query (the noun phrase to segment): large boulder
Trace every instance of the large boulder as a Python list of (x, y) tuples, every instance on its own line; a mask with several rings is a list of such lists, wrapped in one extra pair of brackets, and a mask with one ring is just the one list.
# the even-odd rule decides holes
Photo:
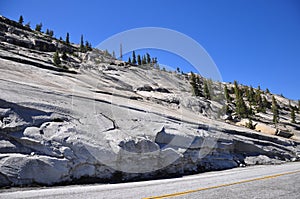
[(69, 180), (69, 173), (70, 169), (68, 165), (69, 161), (63, 158), (61, 159), (54, 158), (47, 156), (34, 156), (18, 154), (0, 154), (0, 176), (5, 176), (6, 181), (2, 184), (9, 185), (18, 186), (32, 184), (39, 184), (50, 185), (56, 183), (64, 182)]

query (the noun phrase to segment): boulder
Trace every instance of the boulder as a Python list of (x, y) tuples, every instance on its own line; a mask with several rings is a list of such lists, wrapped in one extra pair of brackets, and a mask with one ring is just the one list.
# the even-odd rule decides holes
[(18, 154), (0, 154), (0, 174), (5, 175), (10, 184), (20, 186), (20, 185), (37, 184), (50, 185), (56, 183), (63, 182), (69, 180), (69, 171), (70, 169), (68, 165), (69, 161), (65, 159), (59, 159), (46, 156), (34, 156)]
[(246, 165), (257, 165), (274, 164), (279, 164), (283, 162), (280, 160), (274, 159), (269, 157), (265, 155), (259, 155), (257, 156), (252, 156), (246, 157), (244, 161)]

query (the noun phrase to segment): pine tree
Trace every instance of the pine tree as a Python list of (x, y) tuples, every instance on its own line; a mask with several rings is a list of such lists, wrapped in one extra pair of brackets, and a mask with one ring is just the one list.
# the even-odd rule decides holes
[(85, 43), (85, 47), (86, 51), (92, 51), (92, 46), (90, 42), (86, 41)]
[(298, 100), (298, 112), (300, 112), (300, 100)]
[(115, 60), (116, 58), (115, 51), (112, 52), (112, 56)]
[(228, 104), (229, 103), (231, 102), (231, 98), (229, 94), (229, 91), (226, 84), (224, 87), (224, 92), (225, 98)]
[(254, 97), (256, 98), (254, 99), (256, 104), (259, 105), (260, 104), (262, 100), (261, 95), (261, 91), (258, 89), (256, 92)]
[(137, 59), (138, 65), (141, 65), (141, 56), (139, 55), (138, 54)]
[(277, 104), (276, 100), (274, 96), (272, 96), (272, 105), (273, 119), (273, 123), (276, 125), (279, 121), (279, 113)]
[(69, 33), (67, 31), (66, 38), (66, 43), (69, 44), (70, 44), (69, 37)]
[(142, 59), (142, 63), (143, 65), (148, 63), (147, 62), (146, 56), (143, 56)]
[(203, 92), (204, 92), (204, 96), (205, 98), (210, 100), (211, 98), (209, 89), (208, 82), (206, 81), (204, 81)]
[(265, 96), (264, 95), (262, 103), (263, 104), (264, 114), (266, 110), (266, 108), (270, 108), (270, 105)]
[(201, 83), (199, 75), (196, 75), (195, 82), (196, 80), (196, 92), (197, 96), (201, 96)]
[(199, 92), (196, 82), (196, 77), (194, 73), (192, 72), (191, 71), (190, 81), (190, 85), (191, 83), (193, 95), (198, 96), (199, 96)]
[(23, 25), (24, 20), (22, 15), (20, 15), (18, 22), (19, 24)]
[(157, 57), (153, 58), (152, 59), (152, 63), (156, 64), (157, 62), (158, 64)]
[(128, 57), (128, 63), (131, 63), (131, 59), (132, 58)]
[(105, 50), (104, 51), (104, 55), (105, 57), (110, 56), (110, 55), (107, 49)]
[(53, 30), (48, 29), (47, 28), (45, 33), (51, 37), (53, 37), (54, 33)]
[(137, 62), (136, 59), (135, 51), (133, 51), (132, 56), (132, 64), (136, 65)]
[(250, 93), (250, 91), (249, 87), (246, 86), (245, 89), (245, 95), (247, 98), (249, 102)]
[(151, 62), (151, 58), (149, 53), (146, 53), (146, 56), (147, 64), (150, 64)]
[(53, 30), (49, 30), (49, 36), (52, 37), (54, 36), (54, 34)]
[(41, 32), (42, 27), (42, 23), (38, 24), (36, 24), (35, 30), (39, 32)]
[(240, 89), (239, 88), (237, 81), (234, 81), (234, 88), (236, 99), (236, 112), (239, 117), (240, 118), (244, 117), (248, 117), (248, 112), (247, 107), (243, 99), (243, 97)]
[(261, 95), (261, 91), (259, 90), (258, 89), (255, 95), (255, 102), (257, 106), (256, 110), (258, 111), (256, 112), (265, 112), (265, 110), (263, 106), (263, 103)]
[(84, 44), (84, 40), (83, 35), (81, 35), (80, 46), (80, 51), (82, 52), (86, 52), (86, 50)]
[(53, 59), (53, 63), (57, 66), (59, 66), (61, 62), (59, 55), (59, 53), (57, 50), (54, 54)]
[(250, 103), (251, 104), (255, 104), (255, 96), (254, 98), (255, 94), (252, 86), (250, 86), (249, 92), (249, 96), (247, 96), (248, 100)]
[(249, 116), (255, 115), (254, 114), (254, 112), (251, 106), (250, 104), (250, 106), (247, 110), (248, 117)]
[(295, 110), (293, 108), (291, 111), (291, 121), (292, 123), (296, 123), (295, 118)]

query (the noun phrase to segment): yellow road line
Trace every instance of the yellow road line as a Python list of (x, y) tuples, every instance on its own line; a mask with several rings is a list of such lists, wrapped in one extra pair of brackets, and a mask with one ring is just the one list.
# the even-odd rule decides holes
[(287, 175), (298, 173), (300, 172), (300, 170), (295, 171), (289, 172), (288, 172), (272, 175), (256, 178), (251, 179), (247, 180), (244, 180), (236, 182), (224, 184), (213, 186), (201, 188), (193, 190), (183, 191), (185, 192), (180, 192), (169, 194), (157, 196), (155, 196), (144, 198), (142, 199), (157, 199), (168, 198), (173, 197), (180, 196), (184, 195), (201, 191), (212, 189), (229, 186), (245, 183), (262, 180), (267, 179), (275, 178), (278, 177), (282, 176)]

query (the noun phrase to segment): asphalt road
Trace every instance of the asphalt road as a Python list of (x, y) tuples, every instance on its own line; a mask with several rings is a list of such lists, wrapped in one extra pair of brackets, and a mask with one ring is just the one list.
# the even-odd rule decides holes
[(25, 190), (20, 189), (0, 191), (0, 198), (49, 198), (53, 199), (57, 198), (70, 199), (105, 198), (115, 198), (119, 199), (124, 198), (192, 198), (196, 199), (203, 198), (256, 198), (300, 198), (300, 162), (281, 165), (274, 165), (247, 167), (215, 172), (209, 172), (201, 174), (172, 179), (127, 183), (103, 185), (85, 185), (58, 187), (41, 189)]

